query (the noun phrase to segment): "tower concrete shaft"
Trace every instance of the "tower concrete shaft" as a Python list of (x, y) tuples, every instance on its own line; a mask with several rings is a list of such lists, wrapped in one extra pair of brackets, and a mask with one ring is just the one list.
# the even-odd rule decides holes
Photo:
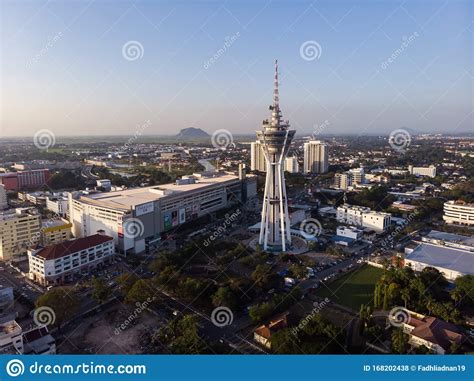
[(291, 244), (290, 225), (287, 200), (286, 188), (284, 174), (284, 161), (287, 155), (292, 140), (295, 134), (295, 130), (289, 130), (289, 121), (283, 121), (279, 104), (278, 62), (275, 60), (275, 73), (274, 82), (273, 103), (269, 108), (271, 112), (271, 121), (267, 119), (263, 121), (261, 130), (257, 132), (257, 138), (262, 143), (265, 156), (266, 166), (266, 178), (261, 219), (261, 223), (259, 240), (259, 244), (262, 245), (264, 250), (276, 251), (286, 251)]

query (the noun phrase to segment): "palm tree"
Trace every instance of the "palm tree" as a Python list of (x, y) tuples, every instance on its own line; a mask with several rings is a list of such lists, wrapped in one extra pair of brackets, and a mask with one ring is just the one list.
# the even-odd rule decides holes
[(401, 297), (404, 302), (404, 307), (407, 308), (407, 304), (410, 298), (410, 292), (408, 288), (405, 288), (401, 290)]
[(459, 289), (455, 288), (451, 293), (451, 297), (455, 303), (455, 305), (459, 305), (457, 304), (460, 303), (463, 297), (462, 293)]
[(429, 294), (426, 298), (426, 306), (428, 310), (429, 315), (433, 314), (432, 313), (432, 309), (435, 302), (435, 299), (430, 295)]

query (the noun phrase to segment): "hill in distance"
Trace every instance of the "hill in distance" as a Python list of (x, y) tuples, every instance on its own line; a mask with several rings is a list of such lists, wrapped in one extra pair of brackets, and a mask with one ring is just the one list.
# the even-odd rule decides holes
[(180, 132), (175, 136), (178, 138), (206, 138), (210, 136), (208, 133), (199, 128), (191, 127), (187, 128), (185, 128), (180, 130)]

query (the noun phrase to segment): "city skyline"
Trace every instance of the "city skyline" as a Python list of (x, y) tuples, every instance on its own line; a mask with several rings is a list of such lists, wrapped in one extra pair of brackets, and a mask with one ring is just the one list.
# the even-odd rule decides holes
[[(2, 4), (2, 45), (7, 54), (2, 67), (2, 118), (0, 137), (32, 136), (40, 129), (49, 129), (57, 136), (78, 136), (133, 135), (137, 127), (149, 120), (150, 124), (141, 135), (175, 135), (180, 129), (193, 126), (211, 134), (223, 126), (235, 135), (252, 135), (265, 115), (263, 111), (272, 90), (267, 68), (278, 56), (284, 74), (281, 80), (286, 113), (301, 137), (320, 129), (321, 135), (368, 134), (388, 134), (394, 129), (403, 128), (419, 133), (466, 133), (472, 125), (472, 72), (470, 2), (450, 4), (434, 1), (429, 3), (388, 2), (383, 4), (303, 3), (293, 4), (266, 2), (231, 4), (219, 2), (202, 3), (199, 7), (165, 2), (156, 4), (125, 2), (113, 5), (102, 2), (77, 2), (66, 7), (61, 3), (37, 2), (18, 4), (9, 1)], [(273, 28), (274, 20), (283, 20), (282, 27)]]

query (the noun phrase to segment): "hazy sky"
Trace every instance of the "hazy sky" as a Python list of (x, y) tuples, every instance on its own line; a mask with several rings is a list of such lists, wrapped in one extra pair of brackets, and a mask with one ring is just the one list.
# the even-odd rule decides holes
[(182, 128), (194, 126), (211, 133), (217, 129), (227, 129), (234, 133), (251, 133), (261, 127), (261, 120), (267, 117), (272, 95), (274, 58), (279, 58), (281, 78), (280, 95), (283, 115), (300, 134), (311, 132), (315, 128), (322, 128), (324, 133), (387, 133), (394, 129), (404, 127), (418, 132), (473, 131), (473, 4), (469, 1), (263, 1), (29, 1), (1, 1), (1, 121), (0, 136), (31, 136), (41, 129), (48, 129), (57, 135), (152, 134), (175, 134)]

